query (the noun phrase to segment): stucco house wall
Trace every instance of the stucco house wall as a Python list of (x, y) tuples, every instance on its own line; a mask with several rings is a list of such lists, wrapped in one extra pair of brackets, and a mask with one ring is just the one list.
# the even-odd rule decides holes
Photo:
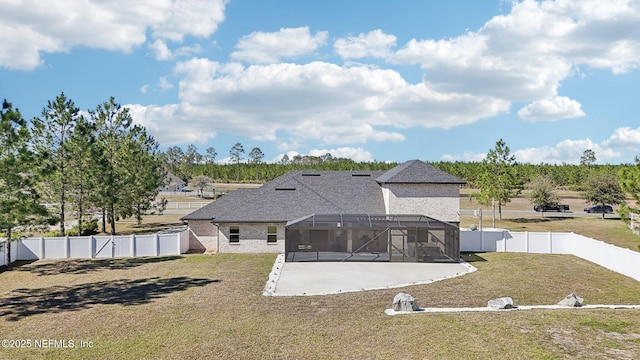
[(460, 211), (459, 198), (460, 184), (394, 184), (382, 184), (383, 197), (387, 213), (392, 214), (420, 214), (440, 220), (452, 223), (459, 223), (460, 219), (459, 212)]
[[(239, 223), (237, 224), (219, 224), (219, 253), (284, 253), (285, 249), (285, 223)], [(233, 225), (239, 226), (239, 235), (240, 239), (238, 243), (231, 243), (229, 240), (230, 226)], [(267, 243), (268, 231), (268, 226), (277, 226), (277, 242)]]
[(189, 234), (189, 249), (193, 251), (201, 251), (218, 252), (218, 228), (209, 220), (191, 220), (188, 222)]

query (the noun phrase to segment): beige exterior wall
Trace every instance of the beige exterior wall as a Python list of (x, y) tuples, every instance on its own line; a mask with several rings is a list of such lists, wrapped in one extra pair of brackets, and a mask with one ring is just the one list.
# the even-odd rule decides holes
[(218, 228), (209, 220), (188, 220), (189, 236), (189, 250), (194, 251), (207, 251), (218, 252)]
[(419, 214), (428, 216), (438, 220), (455, 223), (459, 223), (460, 219), (459, 193), (460, 185), (452, 184), (383, 184), (383, 196), (387, 213), (392, 214)]
[[(241, 223), (237, 224), (219, 224), (219, 253), (284, 253), (285, 249), (285, 224), (281, 223)], [(229, 230), (231, 225), (239, 225), (240, 239), (239, 243), (229, 243)], [(277, 242), (273, 243), (267, 243), (268, 225), (277, 225)]]

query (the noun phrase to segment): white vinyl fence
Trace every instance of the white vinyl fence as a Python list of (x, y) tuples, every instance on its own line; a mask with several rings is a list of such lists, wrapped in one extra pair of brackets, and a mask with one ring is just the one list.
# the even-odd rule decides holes
[(172, 209), (198, 209), (207, 205), (211, 203), (211, 201), (207, 202), (171, 202), (167, 203), (166, 210)]
[(6, 245), (6, 241), (2, 239), (0, 239), (0, 266), (2, 266), (6, 265)]
[(460, 243), (460, 251), (481, 252), (517, 252), (551, 254), (571, 254), (592, 262), (611, 270), (640, 281), (640, 267), (636, 265), (640, 262), (640, 252), (618, 247), (604, 242), (573, 233), (531, 232), (512, 232), (501, 229), (491, 229), (479, 231), (461, 230)]
[(188, 231), (183, 231), (178, 233), (142, 235), (110, 236), (87, 236), (65, 237), (53, 237), (45, 238), (41, 237), (27, 238), (10, 243), (11, 249), (11, 262), (19, 260), (55, 259), (70, 258), (107, 258), (154, 256), (178, 255), (189, 251), (189, 240)]

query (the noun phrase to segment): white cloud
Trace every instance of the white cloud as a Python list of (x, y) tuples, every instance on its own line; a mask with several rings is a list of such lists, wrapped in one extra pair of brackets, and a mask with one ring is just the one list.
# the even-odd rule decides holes
[[(177, 63), (174, 73), (180, 80), (179, 88), (181, 104), (169, 105), (171, 116), (164, 116), (166, 111), (153, 111), (140, 114), (159, 127), (168, 127), (171, 122), (184, 121), (206, 140), (208, 129), (244, 135), (255, 140), (279, 142), (281, 150), (292, 150), (309, 139), (326, 144), (362, 144), (369, 141), (398, 142), (405, 140), (405, 136), (392, 128), (423, 127), (449, 128), (508, 111), (508, 102), (493, 98), (478, 98), (470, 95), (442, 94), (429, 89), (426, 84), (410, 85), (396, 71), (376, 69), (365, 66), (351, 66), (345, 67), (323, 62), (314, 62), (302, 65), (283, 63), (279, 64), (244, 66), (238, 63), (223, 64), (205, 59), (192, 59)], [(158, 138), (161, 143), (166, 143), (160, 134)]]
[(189, 46), (185, 46), (179, 47), (174, 50), (170, 49), (166, 42), (160, 39), (156, 39), (154, 42), (149, 44), (148, 48), (152, 50), (157, 61), (168, 61), (173, 60), (177, 57), (186, 57), (201, 52), (201, 48), (199, 45)]
[(344, 59), (354, 59), (366, 57), (385, 57), (389, 56), (391, 47), (395, 46), (396, 42), (396, 37), (385, 33), (378, 29), (370, 32), (366, 34), (362, 33), (355, 37), (353, 36), (336, 40), (334, 44), (334, 51)]
[(444, 154), (441, 158), (442, 161), (465, 161), (478, 162), (482, 161), (486, 157), (486, 153), (479, 153), (465, 152), (462, 154)]
[(146, 84), (142, 86), (141, 86), (139, 90), (142, 94), (146, 94), (148, 91), (149, 86), (150, 85)]
[(209, 139), (214, 138), (217, 134), (213, 127), (202, 124), (197, 124), (193, 127), (188, 117), (184, 112), (184, 106), (172, 105), (160, 106), (145, 106), (137, 104), (124, 105), (129, 109), (134, 122), (143, 126), (154, 134), (154, 138), (165, 146), (177, 144), (203, 144)]
[(148, 32), (154, 38), (163, 40), (180, 41), (186, 36), (210, 36), (217, 28), (218, 24), (224, 20), (224, 8), (227, 0), (139, 0), (134, 3), (124, 0), (101, 1), (97, 0), (76, 1), (72, 0), (47, 1), (33, 0), (0, 2), (0, 33), (2, 37), (0, 44), (0, 66), (15, 69), (30, 70), (42, 64), (41, 53), (67, 52), (76, 45), (108, 50), (128, 52), (146, 42)]
[(249, 35), (242, 38), (236, 46), (237, 50), (231, 53), (230, 57), (235, 60), (258, 64), (276, 63), (282, 59), (287, 59), (294, 58), (311, 53), (321, 46), (325, 44), (328, 34), (324, 30), (312, 35), (308, 27), (299, 27), (297, 28), (282, 28), (277, 32), (254, 32)]
[(147, 46), (155, 53), (155, 59), (159, 61), (166, 61), (171, 60), (173, 56), (170, 50), (164, 41), (160, 39), (155, 39), (157, 40)]
[(315, 149), (310, 151), (308, 155), (315, 156), (322, 156), (328, 153), (334, 157), (343, 158), (349, 158), (355, 161), (362, 162), (370, 162), (375, 160), (373, 156), (370, 152), (361, 148), (343, 147), (328, 150), (324, 149)]
[(614, 72), (622, 72), (639, 67), (640, 61), (640, 14), (636, 4), (628, 0), (615, 0), (604, 3), (600, 0), (526, 1), (514, 2), (510, 14), (496, 16), (488, 21), (478, 31), (470, 31), (457, 37), (437, 41), (413, 39), (389, 58), (396, 63), (418, 64), (425, 70), (425, 79), (436, 91), (445, 92), (470, 93), (479, 96), (492, 96), (511, 101), (535, 101), (556, 97), (560, 82), (573, 74), (576, 68), (582, 66), (609, 69)]
[(535, 101), (529, 104), (518, 111), (518, 116), (523, 119), (531, 121), (551, 121), (585, 116), (585, 113), (582, 111), (580, 103), (567, 97), (557, 96), (552, 98)]
[(598, 163), (605, 163), (610, 159), (618, 158), (622, 155), (604, 145), (598, 144), (589, 139), (581, 140), (572, 140), (568, 139), (562, 141), (554, 146), (546, 146), (534, 148), (530, 148), (518, 150), (513, 153), (515, 155), (518, 162), (537, 164), (541, 163), (556, 164), (560, 164), (564, 163), (571, 164), (578, 164), (582, 155), (585, 150), (590, 149), (595, 152)]
[(279, 163), (286, 154), (288, 158), (291, 159), (295, 156), (299, 155), (299, 153), (295, 151), (287, 151), (289, 152), (278, 154), (276, 157), (269, 161), (266, 162), (271, 163)]
[(160, 77), (158, 85), (162, 91), (170, 89), (174, 87), (173, 84), (171, 84), (167, 78), (168, 77)]
[(633, 129), (629, 127), (617, 128), (612, 135), (603, 143), (606, 145), (615, 148), (627, 148), (636, 151), (640, 151), (640, 127)]

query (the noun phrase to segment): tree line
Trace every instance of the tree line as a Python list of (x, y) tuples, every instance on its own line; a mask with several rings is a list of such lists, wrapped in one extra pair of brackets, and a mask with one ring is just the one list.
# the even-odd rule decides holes
[(243, 182), (264, 183), (293, 170), (313, 169), (318, 170), (388, 170), (397, 165), (396, 163), (380, 162), (358, 162), (348, 158), (335, 157), (328, 153), (321, 156), (301, 155), (296, 155), (290, 158), (286, 153), (278, 163), (270, 163), (264, 162), (264, 153), (260, 148), (254, 147), (246, 154), (244, 147), (241, 143), (236, 143), (229, 149), (229, 161), (225, 164), (216, 163), (218, 153), (214, 147), (207, 147), (204, 154), (199, 153), (198, 148), (192, 144), (187, 146), (185, 150), (178, 146), (170, 147), (159, 155), (168, 171), (192, 185), (196, 179), (199, 184), (204, 177), (208, 183), (218, 182)]
[[(470, 184), (480, 190), (472, 195), (477, 199), (479, 204), (492, 207), (493, 213), (493, 224), (495, 228), (495, 211), (497, 207), (500, 220), (502, 218), (501, 207), (521, 193), (525, 186), (530, 190), (527, 196), (534, 206), (540, 206), (544, 214), (544, 207), (558, 207), (560, 199), (556, 192), (561, 184), (565, 185), (570, 183), (558, 181), (557, 173), (547, 172), (550, 168), (541, 165), (536, 173), (531, 165), (519, 166), (506, 143), (501, 138), (496, 144), (494, 148), (489, 150), (483, 161), (478, 164), (477, 171)], [(579, 167), (565, 165), (551, 169), (563, 168), (571, 170), (563, 174), (574, 174), (581, 182), (573, 185), (582, 192), (582, 198), (592, 205), (601, 205), (603, 219), (606, 205), (621, 205), (619, 212), (623, 220), (627, 220), (628, 213), (639, 211), (628, 206), (625, 201), (628, 194), (640, 205), (640, 157), (635, 157), (635, 165), (622, 165), (614, 167), (610, 165), (598, 167), (594, 165), (596, 161), (595, 151), (586, 148), (581, 158)]]
[[(556, 191), (560, 189), (580, 191), (588, 202), (593, 204), (612, 205), (622, 204), (621, 211), (623, 216), (630, 211), (636, 211), (624, 206), (627, 193), (640, 204), (640, 158), (635, 158), (635, 164), (608, 165), (596, 165), (596, 153), (591, 149), (585, 149), (580, 159), (580, 165), (566, 164), (537, 164), (519, 163), (505, 142), (501, 138), (481, 162), (432, 162), (435, 167), (467, 181), (467, 186), (478, 189), (473, 195), (481, 205), (492, 206), (494, 222), (496, 209), (501, 220), (503, 206), (527, 188), (531, 191), (527, 195), (534, 205), (544, 206), (557, 206), (559, 201)], [(195, 145), (188, 145), (186, 152), (176, 145), (160, 155), (168, 170), (184, 179), (201, 192), (208, 185), (214, 182), (265, 182), (293, 170), (309, 169), (322, 170), (389, 170), (398, 164), (386, 162), (356, 162), (350, 159), (332, 157), (331, 153), (320, 156), (307, 156), (297, 155), (291, 159), (286, 155), (277, 163), (263, 163), (264, 153), (258, 148), (253, 148), (246, 159), (243, 158), (244, 148), (241, 143), (237, 143), (229, 150), (230, 160), (229, 164), (215, 164), (217, 153), (213, 147), (207, 148), (206, 155), (200, 155)]]
[(71, 216), (78, 220), (77, 231), (80, 235), (92, 218), (98, 213), (104, 233), (109, 223), (111, 235), (116, 233), (116, 221), (121, 218), (135, 217), (140, 221), (144, 212), (151, 208), (166, 174), (163, 162), (159, 156), (159, 144), (142, 126), (133, 124), (129, 110), (116, 103), (113, 97), (84, 114), (66, 95), (62, 93), (44, 107), (40, 115), (29, 122), (22, 117), (19, 110), (5, 99), (3, 103), (0, 124), (0, 232), (11, 241), (19, 235), (15, 232), (24, 226), (33, 225), (59, 224), (59, 235), (68, 235), (66, 221)]
[[(322, 156), (298, 155), (290, 158), (286, 155), (277, 163), (267, 163), (263, 161), (264, 155), (260, 148), (253, 148), (245, 159), (242, 143), (237, 143), (229, 150), (230, 162), (226, 164), (215, 163), (218, 155), (215, 148), (209, 146), (202, 155), (195, 145), (188, 145), (185, 150), (176, 145), (159, 154), (168, 171), (188, 182), (196, 176), (206, 176), (213, 182), (253, 182), (264, 183), (292, 170), (312, 169), (317, 170), (388, 170), (399, 164), (392, 162), (357, 162), (351, 159), (335, 157), (328, 153)], [(578, 164), (538, 164), (520, 163), (514, 156), (509, 166), (516, 181), (524, 185), (529, 184), (541, 176), (546, 176), (559, 188), (569, 190), (584, 191), (589, 178), (598, 174), (616, 174), (623, 170), (628, 171), (636, 166), (635, 164), (597, 165), (595, 154), (592, 150), (586, 149)], [(486, 170), (485, 160), (479, 161), (444, 161), (430, 162), (435, 167), (463, 179), (473, 188), (481, 179)], [(505, 143), (501, 140), (500, 151), (504, 151)]]

